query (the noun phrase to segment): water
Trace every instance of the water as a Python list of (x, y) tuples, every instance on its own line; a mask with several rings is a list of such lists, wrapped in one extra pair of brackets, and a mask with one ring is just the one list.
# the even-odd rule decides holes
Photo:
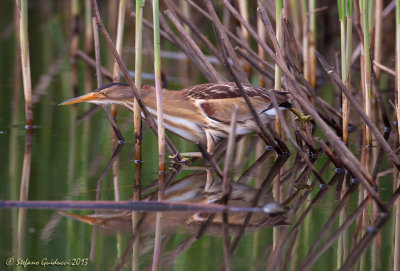
[[(12, 28), (12, 1), (1, 3), (0, 72), (2, 90), (0, 94), (0, 154), (0, 200), (17, 200), (25, 198), (31, 200), (96, 200), (97, 182), (112, 155), (111, 130), (104, 113), (99, 110), (90, 117), (80, 121), (76, 121), (90, 106), (84, 105), (60, 107), (59, 103), (73, 97), (71, 61), (67, 53), (69, 30), (68, 3), (54, 3), (43, 9), (40, 1), (30, 2), (30, 46), (33, 87), (37, 85), (42, 75), (48, 73), (50, 65), (56, 71), (49, 85), (39, 94), (34, 95), (37, 101), (34, 106), (35, 127), (33, 133), (25, 131), (22, 83), (20, 75), (14, 76), (16, 45)], [(119, 225), (105, 232), (101, 230), (105, 217), (110, 217), (110, 212), (101, 212), (98, 230), (85, 223), (60, 215), (57, 210), (36, 210), (0, 209), (0, 264), (27, 266), (27, 270), (40, 270), (32, 266), (37, 263), (41, 266), (55, 264), (59, 270), (76, 270), (74, 264), (85, 270), (112, 270), (122, 263), (123, 270), (130, 270), (132, 262), (129, 242), (131, 238), (129, 213), (114, 213), (113, 223)], [(292, 173), (291, 169), (297, 166), (297, 176), (304, 172), (304, 180), (314, 184), (313, 192), (302, 190), (285, 214), (287, 225), (278, 228), (282, 235), (277, 239), (289, 243), (296, 238), (293, 250), (286, 254), (287, 248), (272, 259), (268, 259), (273, 238), (272, 223), (260, 222), (248, 227), (232, 257), (234, 270), (264, 270), (274, 260), (294, 271), (304, 259), (315, 239), (336, 206), (334, 185), (317, 203), (312, 205), (311, 211), (304, 220), (301, 215), (320, 190), (310, 170), (303, 164), (294, 165), (294, 153), (283, 166), (281, 173), (282, 180)], [(183, 213), (165, 213), (160, 270), (219, 270), (224, 262), (222, 230), (221, 223), (214, 222), (199, 240), (194, 239), (202, 221), (208, 216)], [(118, 191), (121, 200), (131, 200), (133, 191), (134, 164), (133, 147), (133, 127), (130, 113), (123, 109), (118, 111), (118, 123), (126, 141), (119, 155), (119, 182)], [(158, 157), (156, 137), (146, 128), (143, 138), (143, 172), (142, 176), (143, 194), (148, 195), (156, 189)], [(168, 78), (182, 78), (179, 82), (170, 80), (169, 84), (172, 88), (204, 81), (193, 66), (185, 60), (163, 59), (163, 65)], [(155, 214), (150, 212), (140, 232), (139, 267), (143, 270), (151, 269), (154, 241)], [(239, 158), (233, 174), (236, 180), (255, 161), (256, 149), (262, 154), (265, 150), (265, 144), (256, 142), (256, 135), (251, 135), (246, 138), (244, 155)], [(382, 229), (381, 246), (378, 250), (379, 270), (389, 270), (393, 260), (392, 240), (394, 229), (391, 219)], [(176, 194), (182, 200), (183, 195), (189, 195), (184, 201), (203, 200), (222, 196), (220, 189), (210, 194), (202, 192), (205, 185), (204, 178), (196, 180)], [(253, 172), (245, 182), (248, 187), (257, 187), (274, 168), (275, 154), (270, 150), (257, 172)], [(318, 258), (311, 270), (335, 270), (337, 258), (337, 241)], [(104, 178), (101, 191), (101, 200), (114, 200), (116, 194), (111, 171)], [(168, 133), (180, 151), (198, 151), (196, 146)], [(79, 61), (79, 93), (85, 93), (85, 65)], [(170, 190), (180, 184), (174, 182), (199, 171), (181, 170), (171, 181)], [(235, 237), (244, 218), (231, 215), (229, 221), (241, 221), (235, 225), (231, 225), (230, 232)], [(242, 204), (253, 190), (246, 190), (244, 184), (237, 192), (242, 198), (233, 204)], [(102, 46), (103, 64), (108, 68), (113, 66), (105, 46)], [(335, 176), (334, 168), (331, 164), (323, 175), (326, 182)], [(352, 194), (348, 208), (350, 214), (357, 206), (357, 196)], [(388, 181), (381, 194), (385, 200), (390, 197), (391, 185)], [(144, 60), (144, 70), (151, 73), (152, 60), (147, 56)], [(320, 171), (326, 160), (326, 156), (320, 156), (314, 164)], [(270, 195), (271, 185), (267, 185), (260, 193), (265, 197)], [(93, 214), (91, 210), (78, 211), (62, 210), (76, 214)], [(354, 222), (349, 229), (349, 248), (355, 227)], [(339, 227), (336, 220), (329, 235)], [(297, 235), (292, 230), (298, 221), (299, 225)], [(372, 265), (373, 257), (367, 257), (367, 266)], [(128, 53), (124, 56), (129, 62), (134, 58)], [(19, 91), (19, 97), (13, 96), (14, 87)], [(170, 50), (170, 45), (163, 43), (163, 49)], [(122, 256), (128, 248), (127, 256)], [(175, 172), (168, 171), (167, 176)]]

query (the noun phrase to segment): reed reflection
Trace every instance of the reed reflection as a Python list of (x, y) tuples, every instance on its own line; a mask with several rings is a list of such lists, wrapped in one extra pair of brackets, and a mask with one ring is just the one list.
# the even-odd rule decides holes
[[(32, 156), (32, 148), (33, 134), (33, 130), (27, 128), (25, 139), (25, 148), (23, 164), (21, 179), (20, 192), (19, 200), (22, 201), (28, 200), (29, 185), (30, 179), (31, 164)], [(23, 208), (20, 208), (18, 214), (18, 220), (17, 243), (17, 247), (18, 245), (17, 251), (18, 257), (22, 258), (25, 257), (25, 250), (26, 244), (25, 246), (26, 230), (26, 221), (27, 209)]]

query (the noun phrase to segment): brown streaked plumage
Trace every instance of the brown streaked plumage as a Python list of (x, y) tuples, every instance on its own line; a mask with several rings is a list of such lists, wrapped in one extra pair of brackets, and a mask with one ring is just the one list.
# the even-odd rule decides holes
[[(206, 144), (209, 152), (213, 151), (215, 143), (220, 139), (228, 136), (231, 116), (235, 105), (238, 109), (238, 120), (236, 134), (241, 135), (249, 133), (255, 130), (257, 125), (245, 101), (242, 97), (236, 84), (231, 82), (225, 83), (211, 83), (198, 85), (177, 91), (162, 90), (163, 102), (164, 124), (166, 129), (192, 142)], [(116, 83), (112, 83), (99, 88), (92, 92), (69, 100), (60, 104), (63, 105), (87, 102), (98, 104), (118, 104), (126, 107), (132, 111), (133, 105), (134, 97), (129, 86), (124, 84)], [(275, 118), (276, 112), (273, 107), (266, 89), (251, 85), (243, 84), (244, 89), (249, 97), (262, 122), (266, 123)], [(157, 113), (155, 88), (151, 86), (145, 85), (142, 88), (142, 98), (150, 114), (156, 119), (156, 111)], [(276, 96), (280, 109), (286, 109), (291, 107), (286, 92), (275, 91)]]

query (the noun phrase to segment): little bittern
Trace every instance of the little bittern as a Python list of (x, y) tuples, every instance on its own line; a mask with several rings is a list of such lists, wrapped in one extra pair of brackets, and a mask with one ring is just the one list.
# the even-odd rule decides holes
[[(226, 83), (211, 83), (198, 85), (178, 91), (162, 90), (164, 121), (165, 128), (170, 131), (191, 142), (206, 144), (208, 152), (212, 153), (216, 142), (220, 139), (228, 137), (232, 112), (235, 106), (237, 107), (238, 119), (236, 131), (237, 136), (249, 133), (253, 131), (257, 128), (257, 124), (245, 101), (242, 97), (236, 84), (228, 82)], [(117, 83), (112, 83), (103, 86), (90, 93), (66, 101), (60, 104), (65, 105), (86, 102), (98, 104), (116, 104), (124, 106), (132, 111), (133, 107), (134, 97), (129, 86), (125, 84)], [(275, 118), (276, 113), (266, 89), (248, 84), (243, 84), (243, 87), (261, 120), (264, 124)], [(155, 88), (144, 84), (141, 96), (150, 114), (156, 119), (157, 113)], [(275, 91), (275, 95), (280, 109), (287, 109), (291, 108), (286, 92)]]

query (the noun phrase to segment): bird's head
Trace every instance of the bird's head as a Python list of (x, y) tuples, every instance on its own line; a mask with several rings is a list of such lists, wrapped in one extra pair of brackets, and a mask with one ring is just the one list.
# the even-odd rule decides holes
[(134, 96), (129, 86), (129, 85), (118, 83), (112, 83), (103, 86), (91, 92), (78, 97), (73, 98), (62, 103), (59, 105), (67, 105), (85, 102), (99, 104), (123, 104), (134, 100)]

